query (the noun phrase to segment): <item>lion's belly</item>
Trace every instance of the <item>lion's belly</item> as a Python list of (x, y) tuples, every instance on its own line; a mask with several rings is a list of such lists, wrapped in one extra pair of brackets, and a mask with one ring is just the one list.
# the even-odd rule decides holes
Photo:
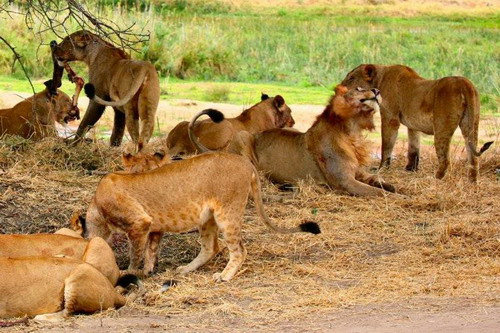
[(315, 162), (313, 157), (306, 148), (303, 136), (299, 136), (292, 138), (286, 137), (275, 140), (271, 137), (266, 139), (263, 135), (256, 143), (256, 151), (258, 159), (259, 169), (267, 173), (271, 180), (278, 182), (295, 182), (299, 180), (311, 178), (318, 183), (327, 183), (321, 171)]
[(417, 131), (422, 132), (431, 136), (434, 132), (433, 127), (433, 115), (430, 113), (420, 113), (420, 115), (412, 116), (414, 115), (410, 115), (400, 114), (400, 122), (408, 128)]

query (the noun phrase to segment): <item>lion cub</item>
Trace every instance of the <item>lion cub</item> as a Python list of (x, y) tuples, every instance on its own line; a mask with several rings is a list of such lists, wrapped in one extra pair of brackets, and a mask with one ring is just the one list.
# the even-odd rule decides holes
[(217, 235), (220, 230), (223, 234), (229, 251), (230, 259), (224, 271), (214, 274), (215, 281), (227, 281), (233, 278), (245, 259), (246, 253), (241, 237), (241, 229), (243, 217), (249, 194), (252, 193), (259, 216), (268, 227), (277, 232), (284, 233), (304, 232), (319, 233), (319, 226), (313, 222), (307, 222), (290, 229), (278, 227), (271, 222), (265, 213), (262, 201), (258, 173), (250, 162), (243, 156), (222, 152), (214, 152), (200, 155), (189, 159), (167, 164), (153, 170), (141, 173), (115, 173), (105, 176), (100, 182), (87, 212), (84, 226), (84, 234), (89, 237), (100, 236), (107, 239), (113, 230), (127, 233), (131, 247), (130, 270), (136, 271), (144, 258), (144, 274), (151, 273), (156, 263), (160, 240), (164, 232), (186, 232), (198, 227), (201, 237), (201, 250), (197, 257), (188, 265), (179, 267), (176, 271), (183, 273), (193, 271), (207, 262), (219, 252)]

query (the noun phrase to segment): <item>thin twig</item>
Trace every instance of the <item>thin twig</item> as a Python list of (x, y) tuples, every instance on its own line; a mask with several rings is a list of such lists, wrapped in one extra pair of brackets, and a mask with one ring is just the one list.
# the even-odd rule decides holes
[(34, 95), (36, 93), (34, 87), (30, 78), (21, 60), (21, 58), (22, 58), (20, 54), (18, 54), (14, 47), (4, 38), (1, 36), (0, 35), (0, 40), (4, 42), (11, 50), (14, 55), (15, 59), (14, 60), (14, 65), (16, 60), (18, 61), (25, 75), (29, 82), (32, 89)]

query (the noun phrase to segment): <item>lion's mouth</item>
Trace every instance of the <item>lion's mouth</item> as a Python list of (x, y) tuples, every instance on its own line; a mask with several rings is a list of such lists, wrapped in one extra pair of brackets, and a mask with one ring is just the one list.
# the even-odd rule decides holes
[(65, 124), (69, 124), (68, 123), (73, 121), (77, 119), (77, 117), (73, 116), (65, 116), (63, 120)]
[(374, 96), (370, 98), (366, 98), (360, 99), (360, 101), (363, 105), (363, 111), (370, 114), (374, 113), (378, 111), (380, 107), (381, 99), (380, 91), (377, 89), (371, 89), (371, 90), (374, 94)]

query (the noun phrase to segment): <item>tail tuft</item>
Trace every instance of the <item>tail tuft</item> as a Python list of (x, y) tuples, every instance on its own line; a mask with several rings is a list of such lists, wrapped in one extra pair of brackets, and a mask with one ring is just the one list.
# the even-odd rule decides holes
[(139, 278), (136, 275), (132, 274), (125, 274), (118, 279), (116, 286), (118, 286), (122, 287), (126, 289), (127, 288), (131, 285), (136, 285), (139, 289), (141, 285), (141, 282)]
[(491, 142), (486, 142), (481, 148), (479, 152), (479, 154), (481, 154), (485, 151), (490, 148), (490, 146), (495, 142), (493, 141), (489, 141)]
[(95, 96), (95, 86), (93, 84), (89, 83), (88, 83), (84, 85), (84, 91), (86, 95), (89, 99), (93, 99)]
[(280, 191), (287, 192), (293, 192), (296, 188), (293, 184), (289, 183), (285, 183), (280, 185), (279, 184), (278, 188)]
[(222, 122), (224, 119), (224, 114), (221, 112), (217, 110), (213, 109), (209, 109), (205, 110), (207, 115), (210, 117), (213, 122), (218, 123)]
[(300, 226), (301, 231), (306, 232), (308, 232), (314, 234), (320, 234), (321, 232), (319, 225), (315, 222), (310, 221), (300, 224), (299, 228)]

